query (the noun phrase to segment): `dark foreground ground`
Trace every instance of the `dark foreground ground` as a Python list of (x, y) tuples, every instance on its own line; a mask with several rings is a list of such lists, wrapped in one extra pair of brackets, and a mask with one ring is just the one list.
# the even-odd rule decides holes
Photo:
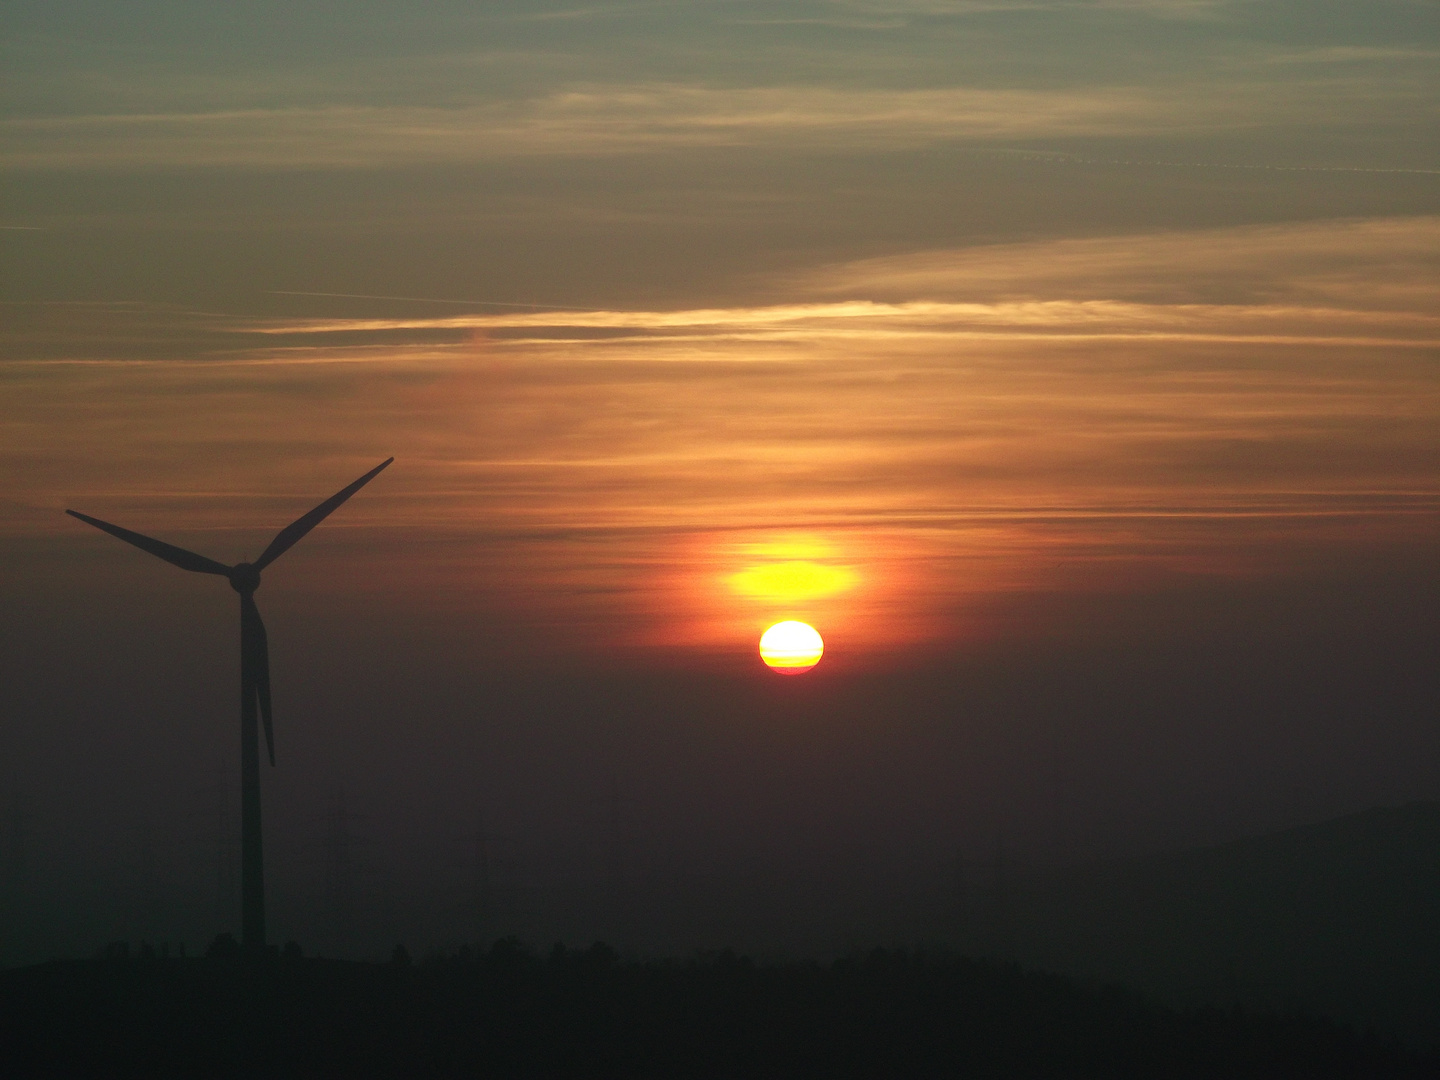
[(1087, 989), (1055, 976), (954, 957), (885, 952), (829, 964), (756, 965), (728, 954), (691, 962), (622, 964), (603, 946), (539, 957), (504, 941), (483, 954), (383, 965), (301, 958), (111, 959), (55, 962), (0, 973), (0, 1059), (14, 1076), (361, 1077), (371, 1076), (604, 1077), (849, 1077), (1363, 1078), (1440, 1077), (1440, 1059), (1411, 1054), (1325, 1021), (1216, 1011), (1174, 1012), (1119, 991)]

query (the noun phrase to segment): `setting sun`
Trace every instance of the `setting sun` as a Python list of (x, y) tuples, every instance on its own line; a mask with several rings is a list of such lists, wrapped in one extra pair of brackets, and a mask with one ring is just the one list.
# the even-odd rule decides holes
[(814, 668), (823, 655), (824, 647), (822, 638), (814, 628), (805, 623), (797, 621), (784, 621), (771, 626), (762, 636), (759, 643), (759, 652), (764, 663), (777, 673), (789, 675), (802, 674)]

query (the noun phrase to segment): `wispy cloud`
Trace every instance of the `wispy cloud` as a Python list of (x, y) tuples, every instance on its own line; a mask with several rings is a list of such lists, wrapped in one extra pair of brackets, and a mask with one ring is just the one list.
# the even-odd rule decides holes
[(1266, 57), (1267, 62), (1278, 64), (1382, 64), (1411, 61), (1430, 63), (1440, 59), (1440, 49), (1411, 46), (1376, 46), (1344, 45), (1305, 49), (1282, 49), (1270, 51)]
[(1440, 278), (1440, 218), (1426, 216), (1314, 222), (972, 247), (950, 251), (928, 251), (854, 261), (805, 274), (793, 284), (812, 294), (862, 296), (873, 299), (1087, 298), (1173, 303), (1213, 300), (1242, 304), (1277, 300), (1314, 307), (1399, 308), (1428, 313), (1437, 309), (1433, 283)]
[(778, 288), (813, 299), (762, 306), (660, 311), (614, 310), (486, 310), (460, 315), (288, 320), (249, 324), (252, 332), (270, 336), (473, 330), (527, 332), (540, 340), (569, 338), (579, 331), (608, 331), (604, 343), (647, 336), (674, 341), (677, 337), (771, 339), (1045, 336), (1299, 342), (1377, 342), (1427, 348), (1440, 341), (1440, 305), (1435, 288), (1440, 270), (1440, 217), (1408, 217), (1092, 238), (906, 253), (818, 268), (777, 283)]
[(1114, 12), (1119, 11), (1166, 18), (1213, 17), (1217, 12), (1243, 5), (1247, 0), (830, 0), (837, 8), (867, 12), (931, 16), (959, 16), (1016, 11)]
[(7, 121), (3, 126), (8, 148), (2, 161), (19, 167), (152, 166), (344, 166), (459, 161), (512, 155), (618, 153), (688, 146), (717, 146), (800, 140), (821, 144), (912, 145), (941, 138), (989, 138), (1126, 131), (1159, 124), (1162, 110), (1142, 95), (1124, 91), (1077, 93), (989, 90), (859, 91), (827, 88), (719, 89), (668, 85), (579, 89), (515, 103), (453, 108), (327, 108), (156, 115), (91, 116)]
[[(14, 489), (0, 522), (9, 533), (56, 530), (56, 510), (74, 491), (90, 492), (93, 511), (154, 529), (251, 525), (256, 502), (312, 489), (311, 470), (345, 472), (376, 455), (404, 459), (390, 484), (347, 518), (346, 528), (403, 527), (404, 536), (370, 535), (373, 548), (425, 542), (448, 603), (505, 595), (556, 630), (641, 641), (662, 627), (670, 642), (745, 639), (774, 597), (731, 589), (736, 574), (765, 575), (745, 560), (775, 537), (806, 536), (849, 575), (845, 592), (807, 597), (816, 617), (859, 642), (871, 621), (901, 639), (955, 634), (978, 598), (1054, 586), (1067, 574), (1093, 589), (1147, 574), (1243, 576), (1287, 571), (1300, 549), (1413, 544), (1440, 529), (1440, 474), (1434, 454), (1440, 396), (1433, 355), (1440, 346), (1436, 218), (1172, 233), (903, 254), (828, 267), (776, 284), (773, 305), (681, 311), (509, 312), (456, 317), (265, 320), (90, 309), (94, 334), (67, 353), (38, 330), (12, 348), (1, 436)], [(123, 318), (133, 345), (105, 359), (103, 323)], [(236, 494), (231, 476), (265, 462), (263, 488)], [(75, 334), (84, 312), (55, 308), (52, 335)], [(165, 359), (153, 343), (169, 319), (182, 343)], [(86, 471), (105, 460), (103, 485)]]
[(545, 314), (483, 314), (436, 318), (298, 320), (251, 328), (268, 335), (369, 334), (385, 331), (488, 330), (529, 330), (528, 338), (508, 337), (507, 341), (576, 341), (575, 331), (601, 329), (614, 332), (602, 339), (609, 344), (643, 338), (766, 341), (861, 339), (875, 343), (906, 338), (943, 338), (954, 341), (1039, 339), (1130, 340), (1337, 345), (1381, 345), (1430, 349), (1440, 347), (1440, 314), (1357, 311), (1353, 309), (1275, 305), (1136, 304), (1111, 301), (1042, 301), (983, 304), (916, 302), (896, 304), (850, 301), (827, 304), (664, 312), (609, 311), (553, 312)]
[(922, 146), (936, 142), (1214, 133), (1288, 122), (1330, 122), (1367, 116), (1386, 95), (1409, 101), (1412, 88), (1372, 86), (1363, 94), (1346, 85), (1343, 94), (1322, 84), (1235, 83), (1225, 87), (1102, 87), (1056, 90), (989, 89), (985, 88), (873, 89), (828, 86), (714, 87), (675, 84), (577, 87), (533, 98), (449, 107), (389, 106), (264, 109), (212, 112), (73, 116), (14, 119), (0, 123), (5, 144), (0, 163), (13, 168), (318, 167), (409, 165), (540, 155), (563, 156), (628, 153), (699, 147), (758, 146), (863, 150)]

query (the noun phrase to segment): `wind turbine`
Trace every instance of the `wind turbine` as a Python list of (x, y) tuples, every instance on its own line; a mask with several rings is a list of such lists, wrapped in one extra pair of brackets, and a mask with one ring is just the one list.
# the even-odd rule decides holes
[(242, 562), (232, 566), (71, 510), (66, 513), (183, 569), (226, 577), (240, 598), (241, 676), (242, 910), (242, 943), (248, 952), (265, 948), (265, 927), (257, 717), (257, 707), (263, 723), (270, 764), (275, 764), (267, 635), (253, 596), (261, 581), (260, 573), (393, 461), (391, 457), (280, 531), (254, 563)]

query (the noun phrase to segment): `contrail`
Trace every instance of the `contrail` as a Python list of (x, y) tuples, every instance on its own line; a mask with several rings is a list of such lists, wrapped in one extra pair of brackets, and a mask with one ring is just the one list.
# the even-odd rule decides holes
[(365, 294), (285, 290), (270, 290), (267, 294), (302, 296), (369, 299), (474, 306), (514, 307), (563, 311), (576, 311), (574, 306), (512, 302), (445, 299)]

